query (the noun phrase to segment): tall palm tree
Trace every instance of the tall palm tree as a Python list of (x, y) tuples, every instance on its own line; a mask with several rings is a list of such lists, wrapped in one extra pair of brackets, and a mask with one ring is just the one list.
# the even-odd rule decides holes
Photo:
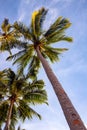
[(6, 93), (4, 94), (3, 92), (3, 98), (0, 102), (0, 124), (1, 126), (4, 122), (5, 124), (4, 130), (15, 130), (15, 125), (18, 121), (19, 118), (25, 121), (26, 118), (31, 119), (32, 119), (34, 114), (36, 116), (40, 119), (41, 119), (40, 113), (39, 115), (34, 109), (30, 107), (30, 105), (34, 105), (38, 104), (47, 103), (47, 96), (46, 92), (43, 87), (44, 87), (44, 82), (41, 80), (34, 80), (33, 82), (27, 81), (29, 80), (28, 78), (23, 76), (19, 77), (10, 69), (8, 69), (7, 72), (8, 81)]
[(51, 44), (56, 43), (60, 42), (58, 41), (63, 41), (72, 42), (72, 38), (65, 35), (65, 30), (70, 27), (71, 24), (68, 19), (60, 17), (51, 25), (47, 31), (43, 30), (42, 26), (45, 19), (45, 17), (48, 11), (44, 8), (41, 8), (40, 10), (33, 12), (32, 17), (31, 23), (30, 27), (25, 26), (23, 23), (15, 22), (14, 24), (14, 28), (22, 34), (22, 40), (25, 40), (27, 43), (24, 48), (23, 50), (22, 50), (7, 59), (11, 59), (13, 58), (15, 60), (13, 64), (18, 63), (19, 67), (18, 69), (20, 74), (24, 71), (24, 67), (25, 69), (27, 65), (28, 67), (28, 75), (30, 75), (30, 72), (36, 69), (37, 70), (40, 65), (40, 61), (41, 62), (46, 73), (48, 78), (50, 81), (56, 94), (61, 106), (64, 113), (66, 119), (70, 128), (70, 130), (86, 130), (86, 128), (83, 123), (78, 113), (75, 109), (69, 98), (64, 90), (61, 85), (56, 76), (49, 65), (47, 60), (45, 59), (50, 59), (51, 63), (52, 62), (59, 60), (59, 54), (63, 53), (61, 52), (68, 50), (65, 48), (55, 48), (51, 46)]

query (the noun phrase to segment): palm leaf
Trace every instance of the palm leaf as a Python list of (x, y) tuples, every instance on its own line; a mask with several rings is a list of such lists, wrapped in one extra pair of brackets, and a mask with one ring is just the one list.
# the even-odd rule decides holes
[(32, 40), (32, 36), (30, 31), (28, 27), (26, 26), (21, 22), (17, 23), (19, 22), (15, 22), (13, 26), (13, 27), (23, 35), (25, 39)]
[(31, 119), (32, 119), (33, 114), (34, 115), (39, 117), (40, 119), (40, 115), (27, 105), (24, 101), (20, 100), (19, 102), (20, 106), (18, 107), (19, 113), (19, 117), (24, 121), (26, 118)]
[(59, 60), (59, 55), (63, 52), (69, 50), (66, 48), (54, 48), (50, 46), (45, 45), (44, 47), (44, 51), (41, 52), (45, 55), (46, 55), (46, 58), (49, 58), (51, 62), (54, 62)]
[(31, 27), (32, 33), (36, 38), (41, 34), (42, 30), (43, 21), (45, 20), (45, 17), (47, 13), (47, 10), (44, 8), (39, 9), (41, 10), (35, 11), (33, 12), (32, 17)]
[(6, 121), (7, 113), (8, 108), (9, 106), (7, 101), (2, 102), (4, 103), (0, 103), (0, 125), (4, 124), (2, 123)]
[(50, 27), (44, 35), (45, 37), (49, 37), (48, 36), (53, 34), (51, 33), (53, 33), (62, 29), (66, 29), (70, 27), (71, 24), (68, 19), (67, 19), (60, 17), (50, 26)]
[(33, 79), (37, 77), (36, 76), (38, 72), (40, 66), (40, 62), (38, 58), (36, 58), (38, 57), (34, 55), (31, 60), (28, 67), (28, 72), (26, 76), (26, 79), (28, 77)]

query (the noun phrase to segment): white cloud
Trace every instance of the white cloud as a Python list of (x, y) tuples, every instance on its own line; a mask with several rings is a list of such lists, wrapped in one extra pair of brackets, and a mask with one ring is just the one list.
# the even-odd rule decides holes
[(25, 12), (23, 10), (22, 13), (19, 18), (18, 21), (22, 21), (25, 17)]

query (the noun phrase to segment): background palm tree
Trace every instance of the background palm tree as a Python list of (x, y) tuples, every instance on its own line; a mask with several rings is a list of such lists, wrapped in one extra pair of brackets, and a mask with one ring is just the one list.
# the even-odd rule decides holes
[(3, 92), (3, 98), (0, 102), (0, 124), (2, 125), (4, 122), (5, 124), (4, 130), (15, 130), (15, 125), (18, 121), (18, 119), (22, 119), (24, 122), (26, 118), (31, 119), (33, 118), (33, 115), (37, 116), (40, 120), (41, 118), (40, 114), (37, 113), (34, 109), (29, 106), (32, 105), (33, 105), (45, 103), (47, 104), (47, 96), (46, 92), (43, 88), (44, 86), (44, 82), (41, 80), (34, 80), (33, 82), (29, 82), (27, 77), (19, 77), (10, 69), (8, 69), (7, 72), (8, 82), (6, 91), (5, 95)]
[(20, 43), (20, 39), (19, 39), (21, 35), (17, 30), (13, 29), (11, 24), (10, 24), (8, 19), (6, 18), (5, 18), (1, 26), (0, 35), (0, 50), (1, 52), (6, 51), (7, 51), (11, 54), (9, 55), (13, 54), (11, 53), (11, 49), (15, 48), (13, 47), (19, 48), (20, 44), (22, 45), (20, 46), (24, 45)]
[[(14, 64), (17, 63), (19, 63), (19, 74), (21, 74), (24, 70), (24, 69), (28, 64), (28, 74), (30, 74), (30, 71), (34, 69), (38, 70), (39, 64), (40, 66), (40, 60), (48, 77), (51, 83), (58, 98), (60, 103), (66, 119), (69, 125), (70, 129), (71, 130), (82, 130), (80, 129), (86, 130), (86, 129), (79, 115), (75, 109), (66, 93), (59, 82), (57, 78), (50, 67), (46, 59), (47, 58), (48, 58), (53, 62), (59, 60), (59, 54), (68, 49), (64, 48), (54, 48), (50, 45), (53, 43), (55, 43), (61, 41), (66, 41), (71, 42), (72, 40), (72, 38), (65, 35), (65, 30), (70, 27), (71, 24), (68, 19), (60, 17), (51, 25), (47, 31), (42, 30), (42, 25), (48, 10), (41, 8), (40, 10), (36, 11), (32, 14), (32, 18), (31, 25), (29, 28), (27, 27), (22, 23), (15, 22), (14, 24), (14, 28), (18, 30), (17, 31), (23, 35), (22, 40), (24, 36), (24, 41), (28, 41), (23, 50), (17, 53), (7, 59), (11, 59), (13, 58), (15, 59)], [(36, 65), (36, 69), (35, 67)]]

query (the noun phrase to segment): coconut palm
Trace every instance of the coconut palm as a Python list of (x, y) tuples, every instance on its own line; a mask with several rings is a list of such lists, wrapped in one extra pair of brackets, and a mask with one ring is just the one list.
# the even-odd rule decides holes
[[(5, 18), (1, 26), (0, 35), (0, 52), (7, 51), (11, 54), (9, 55), (13, 54), (11, 53), (11, 49), (15, 47), (18, 48), (20, 44), (20, 40), (19, 39), (21, 35), (18, 31), (17, 33), (17, 30), (13, 29), (11, 24), (10, 24), (8, 19), (6, 18)], [(22, 44), (21, 45), (22, 47)]]
[(0, 102), (0, 125), (2, 126), (4, 122), (5, 125), (4, 130), (15, 130), (15, 125), (18, 121), (18, 119), (22, 119), (24, 122), (26, 118), (31, 119), (35, 116), (39, 117), (40, 120), (41, 118), (40, 114), (37, 113), (34, 109), (29, 106), (32, 105), (33, 105), (45, 103), (47, 104), (47, 96), (46, 92), (43, 88), (44, 86), (44, 82), (41, 80), (35, 80), (32, 82), (30, 82), (28, 78), (23, 76), (19, 77), (10, 69), (7, 70), (7, 74), (8, 80), (7, 89), (4, 95), (4, 92), (3, 94), (3, 98)]
[(20, 75), (24, 70), (27, 66), (28, 70), (28, 74), (26, 75), (30, 75), (30, 74), (33, 70), (34, 69), (38, 70), (40, 63), (41, 62), (44, 69), (47, 75), (47, 76), (51, 83), (59, 101), (63, 111), (66, 119), (70, 128), (70, 130), (86, 130), (86, 129), (79, 115), (75, 109), (69, 98), (64, 90), (61, 85), (56, 76), (49, 65), (47, 60), (45, 59), (49, 59), (52, 62), (58, 61), (59, 60), (59, 56), (62, 52), (68, 50), (65, 48), (54, 48), (54, 47), (50, 45), (54, 43), (60, 43), (58, 42), (63, 41), (72, 42), (72, 38), (65, 35), (65, 33), (66, 29), (70, 27), (71, 24), (68, 19), (61, 17), (60, 17), (49, 27), (47, 31), (43, 30), (42, 26), (45, 19), (45, 17), (48, 11), (44, 8), (41, 8), (41, 9), (34, 12), (33, 11), (31, 23), (30, 27), (25, 26), (23, 23), (15, 22), (14, 24), (14, 28), (21, 33), (23, 37), (21, 38), (27, 42), (25, 45), (24, 49), (22, 50), (7, 59), (11, 59), (13, 58), (15, 60), (13, 64), (18, 63), (19, 67), (18, 70)]

